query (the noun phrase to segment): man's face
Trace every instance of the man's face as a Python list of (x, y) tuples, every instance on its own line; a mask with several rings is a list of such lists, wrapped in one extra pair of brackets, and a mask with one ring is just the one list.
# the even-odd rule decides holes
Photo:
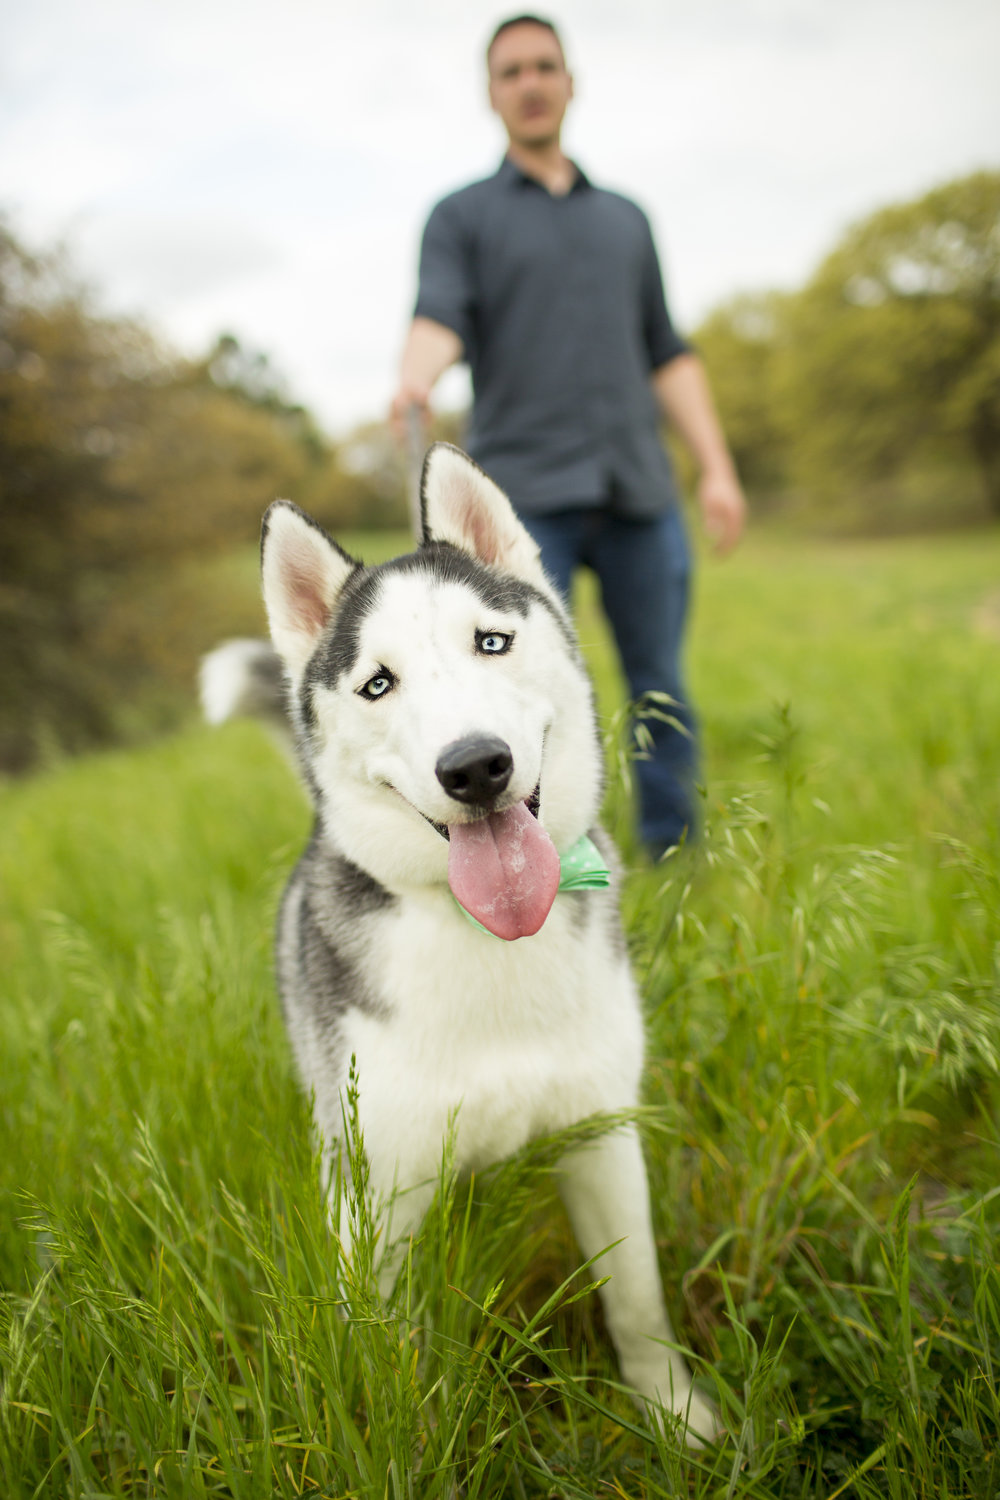
[(501, 119), (512, 144), (537, 147), (558, 141), (563, 117), (573, 93), (572, 77), (567, 70), (559, 42), (547, 28), (529, 22), (506, 29), (495, 42), (489, 56), (489, 93), (491, 106)]

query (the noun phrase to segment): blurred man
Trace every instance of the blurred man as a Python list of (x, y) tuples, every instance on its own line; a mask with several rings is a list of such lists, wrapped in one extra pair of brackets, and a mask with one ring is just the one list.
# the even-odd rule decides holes
[(682, 679), (681, 652), (688, 609), (689, 552), (674, 476), (658, 430), (664, 414), (691, 451), (699, 470), (698, 495), (705, 528), (720, 553), (734, 546), (744, 525), (745, 503), (702, 366), (670, 320), (650, 227), (640, 208), (620, 195), (595, 187), (561, 148), (561, 129), (574, 89), (558, 34), (549, 20), (521, 15), (498, 26), (487, 51), (490, 103), (507, 133), (507, 153), (496, 175), (446, 196), (432, 211), (424, 232), (415, 315), (405, 345), (392, 413), (397, 428), (414, 405), (426, 418), (431, 391), (444, 370), (463, 358), (470, 364), (474, 397), (465, 447), (508, 494), (541, 549), (544, 566), (568, 597), (573, 569), (584, 564), (596, 573), (633, 699), (660, 692), (674, 700), (670, 724), (651, 719), (652, 754), (637, 763), (641, 838), (655, 858), (695, 830), (696, 723)]

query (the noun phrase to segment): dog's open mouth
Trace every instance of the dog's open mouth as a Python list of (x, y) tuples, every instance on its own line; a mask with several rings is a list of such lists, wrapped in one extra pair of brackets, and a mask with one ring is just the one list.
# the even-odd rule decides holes
[(491, 813), (471, 823), (455, 823), (446, 830), (449, 841), (448, 878), (451, 892), (460, 905), (490, 932), (508, 941), (538, 933), (549, 913), (559, 886), (560, 866), (558, 853), (538, 818), (540, 788), (536, 788), (531, 797), (504, 810)]
[[(522, 804), (527, 807), (530, 814), (537, 820), (540, 806), (540, 782), (531, 794)], [(426, 820), (446, 841), (450, 841), (451, 831), (449, 825), (435, 821), (423, 814)]]

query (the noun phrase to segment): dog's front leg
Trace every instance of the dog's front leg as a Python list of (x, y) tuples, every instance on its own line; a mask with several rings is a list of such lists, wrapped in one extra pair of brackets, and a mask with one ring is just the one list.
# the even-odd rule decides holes
[(595, 1142), (568, 1153), (560, 1163), (559, 1185), (581, 1249), (586, 1260), (598, 1256), (595, 1273), (611, 1277), (601, 1289), (608, 1327), (617, 1350), (624, 1380), (643, 1398), (682, 1415), (688, 1426), (688, 1441), (714, 1437), (719, 1427), (714, 1410), (692, 1389), (690, 1375), (682, 1357), (668, 1345), (675, 1341), (664, 1303), (652, 1229), (647, 1178), (637, 1133), (632, 1126), (613, 1130)]
[(378, 1264), (378, 1283), (380, 1294), (384, 1302), (389, 1302), (411, 1242), (418, 1232), (433, 1198), (437, 1183), (436, 1179), (413, 1186), (395, 1189), (380, 1216), (383, 1252)]
[[(363, 1202), (359, 1200), (353, 1188), (346, 1185), (340, 1200), (339, 1235), (342, 1256), (357, 1270), (359, 1264), (370, 1263), (382, 1302), (389, 1302), (402, 1264), (412, 1239), (419, 1229), (434, 1194), (436, 1180), (402, 1188), (396, 1186), (383, 1193), (369, 1192)], [(359, 1255), (358, 1231), (369, 1245), (364, 1254)]]

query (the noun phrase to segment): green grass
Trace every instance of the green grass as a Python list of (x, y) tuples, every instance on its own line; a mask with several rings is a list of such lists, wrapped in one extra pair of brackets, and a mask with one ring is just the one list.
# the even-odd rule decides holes
[[(601, 1268), (582, 1271), (550, 1184), (551, 1141), (471, 1182), (455, 1179), (444, 1152), (441, 1191), (392, 1306), (379, 1303), (365, 1249), (338, 1276), (303, 1102), (291, 1071), (270, 971), (271, 922), (279, 890), (309, 825), (303, 800), (281, 760), (253, 725), (190, 731), (149, 748), (67, 764), (0, 794), (0, 1494), (20, 1496), (413, 1496), (990, 1497), (1000, 1494), (1000, 1276), (997, 1263), (1000, 1166), (1000, 534), (925, 542), (813, 546), (764, 534), (728, 562), (701, 567), (690, 676), (705, 723), (705, 837), (700, 848), (631, 878), (625, 905), (651, 1033), (643, 1118), (665, 1284), (675, 1323), (733, 1434), (718, 1450), (692, 1454), (644, 1428), (619, 1389), (595, 1296), (580, 1296)], [(586, 587), (578, 602), (616, 766), (621, 763), (620, 695), (609, 646)], [(627, 785), (615, 776), (607, 816), (629, 846)], [(351, 1319), (335, 1303), (347, 1277)]]

